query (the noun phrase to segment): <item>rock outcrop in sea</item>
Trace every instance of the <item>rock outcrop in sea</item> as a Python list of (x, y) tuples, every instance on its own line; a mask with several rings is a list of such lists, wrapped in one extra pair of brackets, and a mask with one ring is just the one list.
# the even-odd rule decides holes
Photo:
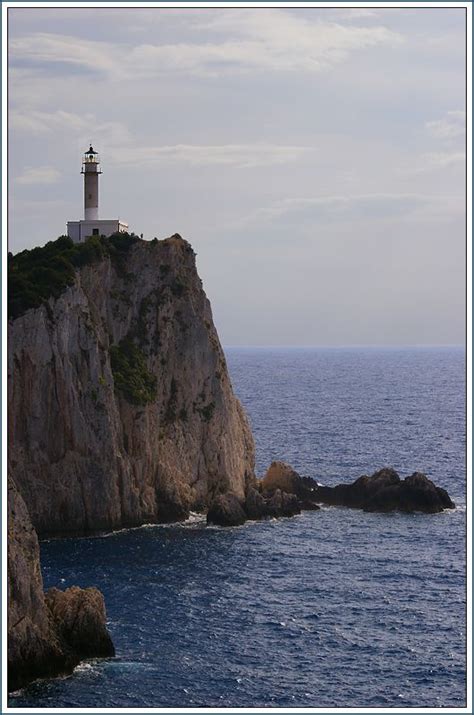
[(234, 526), (242, 524), (248, 520), (256, 520), (268, 518), (290, 517), (298, 514), (303, 510), (318, 510), (319, 508), (315, 500), (317, 482), (307, 477), (302, 477), (289, 465), (283, 462), (273, 462), (270, 466), (262, 480), (255, 479), (252, 483), (248, 485), (245, 499), (240, 499), (233, 493), (220, 494), (210, 506), (207, 516), (208, 523), (221, 526)]
[(437, 486), (425, 475), (417, 472), (402, 480), (392, 468), (384, 468), (370, 476), (361, 476), (351, 484), (340, 484), (334, 487), (322, 486), (312, 478), (300, 476), (291, 466), (283, 462), (273, 462), (262, 480), (257, 480), (248, 487), (245, 501), (232, 493), (220, 495), (212, 503), (207, 516), (208, 523), (221, 526), (234, 526), (242, 524), (246, 521), (276, 517), (294, 516), (304, 510), (318, 510), (321, 504), (362, 509), (366, 511), (391, 512), (389, 511), (436, 513), (456, 507), (445, 490)]
[(104, 601), (101, 593), (95, 588), (82, 589), (74, 587), (63, 592), (52, 588), (45, 597), (40, 567), (38, 538), (29, 518), (26, 506), (13, 481), (10, 477), (8, 483), (8, 690), (15, 690), (36, 678), (53, 676), (63, 673), (70, 673), (80, 660), (87, 657), (114, 656), (114, 647), (107, 631)]
[(340, 484), (334, 487), (319, 486), (316, 495), (318, 501), (325, 504), (357, 508), (366, 511), (388, 512), (390, 511), (436, 513), (456, 507), (446, 490), (435, 485), (426, 475), (416, 472), (402, 480), (396, 471), (390, 468), (384, 468), (370, 476), (361, 476), (351, 484)]
[(187, 518), (190, 510), (205, 510), (219, 494), (232, 491), (242, 502), (254, 477), (254, 443), (247, 419), (232, 390), (225, 359), (213, 322), (210, 305), (196, 270), (195, 255), (189, 243), (177, 235), (162, 241), (143, 241), (134, 236), (121, 235), (107, 239), (94, 238), (79, 246), (64, 237), (44, 247), (12, 257), (9, 274), (13, 285), (9, 330), (9, 467), (39, 535), (91, 532)]

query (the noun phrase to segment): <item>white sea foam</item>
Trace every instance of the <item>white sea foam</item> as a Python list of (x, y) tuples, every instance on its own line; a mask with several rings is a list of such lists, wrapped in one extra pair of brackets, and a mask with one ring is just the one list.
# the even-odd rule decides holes
[(78, 673), (92, 671), (96, 665), (96, 663), (87, 661), (84, 661), (80, 663), (74, 668), (74, 673)]

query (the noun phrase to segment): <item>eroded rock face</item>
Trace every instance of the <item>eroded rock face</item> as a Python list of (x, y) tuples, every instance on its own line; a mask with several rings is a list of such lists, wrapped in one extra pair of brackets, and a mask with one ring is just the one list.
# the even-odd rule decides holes
[[(113, 655), (113, 647), (105, 626), (105, 612), (102, 595), (95, 589), (68, 589), (74, 592), (75, 612), (79, 616), (71, 629), (72, 638), (60, 623), (72, 623), (65, 618), (61, 620), (49, 607), (50, 598), (45, 599), (40, 568), (38, 538), (29, 518), (25, 503), (10, 477), (8, 483), (8, 690), (12, 691), (24, 685), (33, 679), (71, 672), (80, 659), (87, 656)], [(56, 601), (66, 600), (68, 595), (54, 589), (58, 595)], [(87, 641), (88, 647), (80, 646)]]
[(448, 508), (454, 508), (454, 504), (445, 490), (436, 486), (425, 474), (416, 473), (402, 480), (394, 469), (385, 468), (369, 476), (362, 476), (350, 485), (341, 484), (334, 487), (318, 487), (316, 497), (319, 502), (328, 504), (362, 509), (366, 511), (392, 511), (436, 513)]
[(106, 530), (149, 522), (182, 520), (192, 510), (204, 510), (218, 494), (232, 490), (242, 501), (254, 472), (254, 443), (246, 417), (232, 390), (225, 360), (213, 323), (210, 306), (196, 271), (194, 254), (188, 242), (177, 236), (158, 242), (138, 241), (128, 249), (126, 260), (118, 262), (109, 256), (78, 271), (75, 283), (58, 298), (13, 320), (9, 326), (9, 455), (11, 472), (28, 507), (33, 524), (41, 535)]
[(74, 586), (63, 592), (53, 587), (47, 591), (45, 596), (46, 604), (51, 614), (56, 631), (73, 651), (82, 657), (100, 657), (115, 656), (115, 651), (110, 636), (106, 628), (106, 615), (104, 601), (102, 594), (97, 588), (90, 588), (82, 589)]

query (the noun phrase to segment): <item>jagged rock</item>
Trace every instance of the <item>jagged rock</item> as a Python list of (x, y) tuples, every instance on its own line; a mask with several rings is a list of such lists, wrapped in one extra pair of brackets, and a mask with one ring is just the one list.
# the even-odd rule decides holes
[(237, 496), (231, 492), (217, 496), (212, 503), (207, 514), (207, 523), (222, 526), (237, 526), (243, 524), (247, 519), (246, 514)]
[(273, 461), (261, 482), (261, 490), (267, 492), (272, 492), (278, 489), (290, 493), (296, 494), (300, 487), (301, 476), (289, 465), (280, 461)]
[(250, 487), (247, 492), (246, 499), (244, 507), (247, 518), (251, 520), (258, 520), (267, 516), (267, 510), (266, 501), (262, 495), (257, 489)]
[[(95, 600), (101, 603), (100, 618), (97, 611), (94, 618), (92, 602), (87, 617), (80, 619), (74, 629), (76, 643), (65, 640), (45, 600), (39, 558), (38, 538), (29, 518), (26, 506), (10, 476), (8, 482), (8, 690), (12, 691), (39, 677), (45, 677), (71, 672), (84, 655), (93, 656), (111, 655), (113, 648), (106, 653), (100, 643), (105, 637), (105, 613), (101, 594), (93, 588)], [(76, 600), (89, 602), (89, 589), (85, 591), (75, 588)], [(75, 644), (86, 638), (91, 642), (86, 652), (77, 649)], [(86, 631), (81, 630), (87, 624)], [(110, 637), (106, 635), (111, 645)]]
[(320, 507), (316, 502), (307, 500), (299, 500), (299, 506), (301, 511), (315, 511), (320, 510)]
[(75, 652), (82, 657), (106, 657), (115, 655), (114, 647), (106, 626), (106, 615), (103, 594), (96, 588), (91, 588), (82, 589), (74, 586), (63, 591), (53, 588), (49, 589), (45, 595), (46, 603), (52, 615), (55, 627), (60, 636), (71, 648)]
[(260, 487), (263, 493), (271, 494), (278, 489), (289, 494), (294, 494), (298, 498), (299, 510), (318, 510), (319, 506), (317, 505), (315, 496), (317, 492), (318, 486), (316, 481), (308, 477), (302, 477), (289, 465), (280, 461), (274, 461), (270, 466), (261, 482)]
[(283, 492), (277, 488), (267, 502), (267, 512), (268, 516), (277, 517), (283, 516), (288, 517), (293, 516), (300, 513), (300, 509), (298, 499), (295, 494), (288, 494), (287, 492)]
[(274, 461), (270, 466), (261, 482), (261, 489), (265, 492), (271, 492), (276, 489), (295, 494), (300, 500), (313, 501), (318, 486), (316, 481), (308, 477), (302, 477), (289, 465), (280, 461)]
[(289, 517), (300, 513), (301, 509), (296, 495), (283, 492), (279, 489), (269, 492), (260, 493), (256, 488), (249, 488), (244, 506), (245, 512), (248, 519), (255, 520), (267, 518)]
[(162, 241), (144, 241), (134, 238), (125, 252), (116, 250), (76, 270), (74, 283), (44, 305), (28, 310), (9, 322), (9, 459), (11, 472), (28, 507), (33, 524), (40, 535), (89, 532), (185, 518), (191, 510), (206, 509), (214, 494), (232, 491), (242, 500), (254, 476), (254, 444), (247, 419), (232, 390), (225, 359), (213, 322), (210, 305), (196, 270), (194, 253), (189, 243), (177, 235)]
[(392, 511), (437, 513), (446, 508), (454, 508), (454, 504), (445, 490), (438, 487), (422, 473), (416, 473), (402, 480), (394, 469), (384, 468), (370, 476), (361, 476), (351, 484), (341, 484), (334, 487), (319, 487), (316, 496), (318, 501), (328, 504), (362, 509), (366, 511)]

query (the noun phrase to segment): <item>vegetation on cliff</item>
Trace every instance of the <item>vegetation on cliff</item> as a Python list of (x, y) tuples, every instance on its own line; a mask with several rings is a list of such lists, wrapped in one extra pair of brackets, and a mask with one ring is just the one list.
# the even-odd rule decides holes
[(130, 338), (126, 337), (119, 344), (110, 348), (111, 366), (116, 390), (124, 396), (131, 403), (137, 405), (145, 405), (155, 400), (157, 395), (156, 378), (147, 368), (145, 355), (139, 347)]
[(31, 308), (37, 308), (51, 297), (56, 298), (69, 286), (74, 283), (76, 269), (93, 263), (108, 255), (119, 265), (123, 265), (124, 258), (130, 247), (140, 239), (133, 234), (121, 233), (106, 237), (93, 236), (83, 243), (74, 243), (68, 236), (61, 236), (57, 240), (49, 242), (44, 246), (22, 251), (15, 255), (8, 253), (8, 318), (17, 318)]

